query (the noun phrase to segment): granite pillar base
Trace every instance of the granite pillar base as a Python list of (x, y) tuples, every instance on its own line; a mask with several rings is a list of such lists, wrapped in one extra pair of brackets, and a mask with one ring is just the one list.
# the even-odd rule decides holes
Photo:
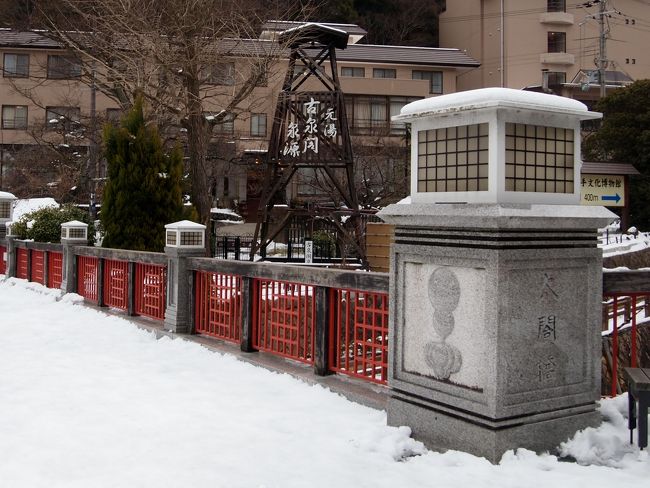
[(567, 434), (589, 427), (596, 427), (600, 422), (600, 415), (595, 409), (594, 403), (500, 420), (486, 418), (406, 394), (394, 392), (389, 401), (387, 408), (389, 425), (396, 426), (409, 425), (415, 438), (423, 442), (428, 448), (436, 451), (457, 450), (485, 458), (493, 463), (498, 463), (506, 451), (522, 447), (540, 453), (549, 451), (549, 446), (558, 446), (571, 437)]

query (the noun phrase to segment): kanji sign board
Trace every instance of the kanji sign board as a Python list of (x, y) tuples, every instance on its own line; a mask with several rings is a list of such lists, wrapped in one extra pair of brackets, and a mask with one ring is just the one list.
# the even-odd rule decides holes
[(626, 191), (625, 184), (625, 177), (621, 175), (581, 174), (581, 205), (595, 205), (611, 207), (623, 207), (625, 203), (625, 195)]

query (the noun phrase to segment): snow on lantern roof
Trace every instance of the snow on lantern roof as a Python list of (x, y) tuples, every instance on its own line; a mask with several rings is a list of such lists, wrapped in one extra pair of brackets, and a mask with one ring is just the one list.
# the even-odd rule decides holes
[(61, 226), (66, 228), (73, 227), (88, 227), (88, 224), (78, 221), (74, 220), (76, 221), (71, 221), (61, 224)]
[(165, 229), (172, 230), (202, 230), (206, 229), (206, 225), (199, 224), (188, 220), (184, 220), (164, 225)]
[(400, 115), (391, 118), (395, 121), (406, 121), (421, 117), (433, 115), (490, 108), (507, 108), (562, 113), (582, 119), (594, 119), (602, 117), (600, 113), (589, 111), (586, 105), (576, 100), (560, 96), (506, 88), (497, 88), (493, 87), (466, 91), (419, 100), (406, 105), (400, 110)]
[(17, 198), (13, 194), (8, 192), (0, 191), (0, 200), (16, 200)]

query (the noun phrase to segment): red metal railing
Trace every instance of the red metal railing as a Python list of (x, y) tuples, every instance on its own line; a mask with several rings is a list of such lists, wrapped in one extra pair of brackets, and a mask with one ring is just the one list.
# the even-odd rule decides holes
[(382, 384), (387, 383), (388, 353), (388, 294), (345, 289), (332, 289), (330, 293), (330, 333), (329, 362), (331, 370), (337, 372)]
[(128, 263), (124, 261), (110, 260), (104, 260), (104, 272), (103, 279), (104, 283), (103, 292), (103, 302), (109, 307), (121, 309), (126, 311), (128, 308)]
[(63, 254), (60, 252), (48, 251), (48, 262), (47, 287), (50, 288), (60, 288), (62, 283), (63, 263)]
[(2, 246), (0, 246), (0, 274), (6, 274), (6, 247)]
[(77, 256), (77, 293), (82, 296), (87, 300), (98, 304), (98, 292), (97, 288), (98, 282), (98, 258), (86, 256)]
[(164, 320), (166, 304), (166, 294), (165, 296), (167, 274), (165, 266), (148, 264), (136, 263), (135, 268), (135, 313), (155, 319), (160, 320)]
[(16, 277), (23, 279), (28, 279), (28, 258), (29, 250), (24, 248), (17, 248), (16, 251), (17, 260), (16, 265)]
[(195, 275), (195, 327), (196, 333), (208, 335), (229, 341), (238, 342), (240, 338), (241, 316), (242, 310), (241, 291), (242, 281), (240, 277), (235, 275), (198, 271)]
[(39, 283), (45, 286), (45, 252), (38, 250), (31, 250), (31, 281)]
[(649, 316), (650, 304), (648, 293), (623, 293), (621, 294), (608, 294), (604, 296), (603, 327), (611, 336), (612, 349), (611, 358), (606, 356), (611, 374), (611, 387), (610, 394), (614, 396), (618, 393), (619, 359), (619, 331), (630, 328), (630, 354), (629, 367), (637, 367), (638, 347), (637, 333), (639, 320)]
[(264, 279), (254, 279), (253, 316), (255, 321), (253, 339), (254, 348), (312, 364), (314, 352), (315, 312), (314, 286), (299, 283)]

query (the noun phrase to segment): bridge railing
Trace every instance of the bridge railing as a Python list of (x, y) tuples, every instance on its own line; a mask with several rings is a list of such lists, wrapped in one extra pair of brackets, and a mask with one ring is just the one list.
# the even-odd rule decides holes
[[(317, 374), (339, 373), (382, 384), (387, 381), (389, 299), (387, 274), (291, 266), (274, 263), (253, 263), (200, 258), (187, 258), (187, 276), (175, 278), (191, 282), (191, 299), (188, 303), (191, 320), (189, 332), (239, 344), (243, 351), (260, 351), (311, 364)], [(167, 308), (168, 257), (164, 254), (79, 246), (74, 246), (73, 289), (89, 302), (122, 310), (131, 315), (141, 315), (162, 322)], [(622, 366), (650, 366), (650, 271), (605, 271), (603, 279), (603, 394), (615, 395), (622, 390)], [(64, 254), (62, 245), (13, 240), (13, 276), (40, 283), (50, 288), (60, 288), (63, 280)], [(0, 274), (8, 274), (7, 257), (12, 248), (6, 239), (0, 239)]]
[[(650, 271), (631, 270), (627, 271), (612, 271), (604, 270), (603, 277), (603, 353), (604, 371), (603, 394), (614, 396), (622, 391), (624, 366), (637, 367), (650, 367), (650, 297)], [(649, 327), (639, 327), (645, 325)]]
[(387, 382), (388, 290), (388, 274), (291, 266), (271, 263), (250, 263), (199, 258), (189, 258), (188, 267), (193, 273), (194, 289), (193, 293), (194, 309), (192, 328), (194, 332), (237, 343), (246, 351), (258, 350), (313, 365), (317, 374), (339, 373), (382, 384)]

